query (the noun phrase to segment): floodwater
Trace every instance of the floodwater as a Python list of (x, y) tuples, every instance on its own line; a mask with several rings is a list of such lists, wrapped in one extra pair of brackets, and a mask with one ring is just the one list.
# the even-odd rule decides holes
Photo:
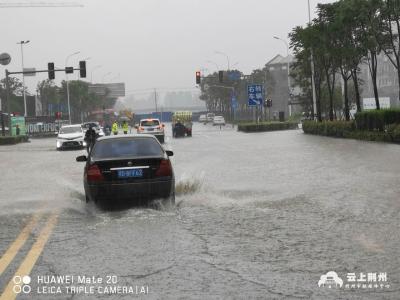
[[(26, 243), (0, 277), (0, 295), (10, 281), (46, 222), (46, 216), (56, 213), (59, 218), (30, 274), (33, 279), (43, 275), (117, 276), (119, 285), (148, 287), (148, 294), (66, 294), (44, 294), (39, 291), (40, 284), (32, 280), (32, 293), (19, 295), (18, 299), (276, 299), (400, 299), (400, 293), (400, 162), (400, 146), (303, 135), (300, 130), (250, 134), (241, 133), (228, 126), (221, 128), (195, 123), (192, 138), (168, 139), (166, 146), (174, 151), (173, 163), (177, 184), (176, 207), (154, 209), (137, 207), (118, 211), (104, 211), (84, 202), (82, 179), (83, 164), (75, 162), (75, 157), (85, 151), (55, 151), (55, 139), (34, 139), (31, 143), (0, 147), (0, 165), (2, 172), (0, 188), (0, 253), (4, 253), (33, 214), (44, 213)], [(344, 282), (341, 288), (317, 287), (320, 277), (330, 271), (335, 271)], [(363, 274), (386, 273), (386, 280), (365, 282), (373, 287), (363, 287)], [(347, 273), (355, 273), (357, 278), (353, 289)]]

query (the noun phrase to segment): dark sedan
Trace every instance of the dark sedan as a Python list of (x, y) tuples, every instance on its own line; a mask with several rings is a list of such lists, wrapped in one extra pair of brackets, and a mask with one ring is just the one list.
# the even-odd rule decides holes
[(115, 203), (135, 203), (139, 204), (148, 203), (150, 200), (159, 199), (166, 205), (171, 205), (175, 203), (175, 181), (173, 169), (169, 157), (173, 155), (173, 151), (166, 151), (153, 135), (126, 135), (110, 136), (99, 138), (93, 148), (88, 157), (84, 156), (80, 156), (75, 159), (78, 161), (85, 161), (86, 163), (84, 170), (84, 185), (86, 200), (101, 204), (109, 205)]

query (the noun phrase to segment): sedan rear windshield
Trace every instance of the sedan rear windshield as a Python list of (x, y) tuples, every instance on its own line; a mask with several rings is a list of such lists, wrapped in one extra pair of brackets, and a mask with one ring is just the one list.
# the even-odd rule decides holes
[(118, 139), (110, 139), (99, 141), (94, 146), (92, 153), (92, 157), (95, 159), (131, 157), (154, 156), (163, 156), (163, 150), (157, 141), (151, 138), (134, 138), (130, 139), (124, 138)]
[(158, 120), (144, 120), (146, 121), (141, 121), (141, 126), (159, 126), (159, 124), (160, 124)]
[(69, 127), (61, 128), (59, 133), (62, 134), (77, 133), (82, 132), (82, 130), (80, 126), (78, 128), (78, 126), (76, 127)]

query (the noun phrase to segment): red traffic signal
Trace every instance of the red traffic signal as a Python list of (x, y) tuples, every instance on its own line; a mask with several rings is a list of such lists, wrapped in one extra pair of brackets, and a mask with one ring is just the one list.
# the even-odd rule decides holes
[(62, 116), (62, 112), (55, 112), (55, 118), (58, 120), (60, 120)]
[(198, 71), (196, 73), (196, 84), (200, 84), (201, 82), (201, 73), (202, 72)]

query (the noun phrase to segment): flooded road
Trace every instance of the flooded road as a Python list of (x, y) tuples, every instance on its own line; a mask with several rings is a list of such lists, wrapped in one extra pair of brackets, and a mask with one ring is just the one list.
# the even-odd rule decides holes
[[(177, 208), (135, 208), (119, 211), (102, 211), (90, 204), (85, 204), (82, 180), (83, 165), (74, 161), (83, 151), (55, 152), (55, 139), (34, 140), (30, 143), (0, 147), (0, 163), (2, 174), (0, 188), (0, 252), (3, 256), (0, 263), (0, 300), (7, 299), (5, 295), (15, 275), (31, 274), (30, 293), (20, 293), (17, 299), (331, 299), (400, 299), (400, 178), (400, 146), (309, 136), (297, 131), (245, 134), (228, 127), (222, 129), (202, 124), (195, 124), (192, 138), (168, 140), (167, 146), (176, 153), (172, 159), (177, 181)], [(61, 287), (61, 293), (44, 293), (39, 277), (51, 275), (101, 277), (116, 276), (117, 285), (134, 287), (131, 294), (111, 294), (87, 291), (67, 293), (65, 284), (46, 284)], [(336, 272), (344, 282), (341, 288), (317, 287), (321, 277), (330, 271)], [(381, 284), (385, 286), (363, 288), (363, 274), (387, 274), (386, 280), (366, 280), (365, 284)], [(348, 276), (353, 272), (360, 287), (352, 288)], [(31, 220), (30, 234), (21, 237), (21, 233)], [(21, 247), (10, 256), (10, 247), (16, 243)], [(104, 282), (93, 285), (104, 287)], [(90, 287), (92, 282), (80, 285)]]

